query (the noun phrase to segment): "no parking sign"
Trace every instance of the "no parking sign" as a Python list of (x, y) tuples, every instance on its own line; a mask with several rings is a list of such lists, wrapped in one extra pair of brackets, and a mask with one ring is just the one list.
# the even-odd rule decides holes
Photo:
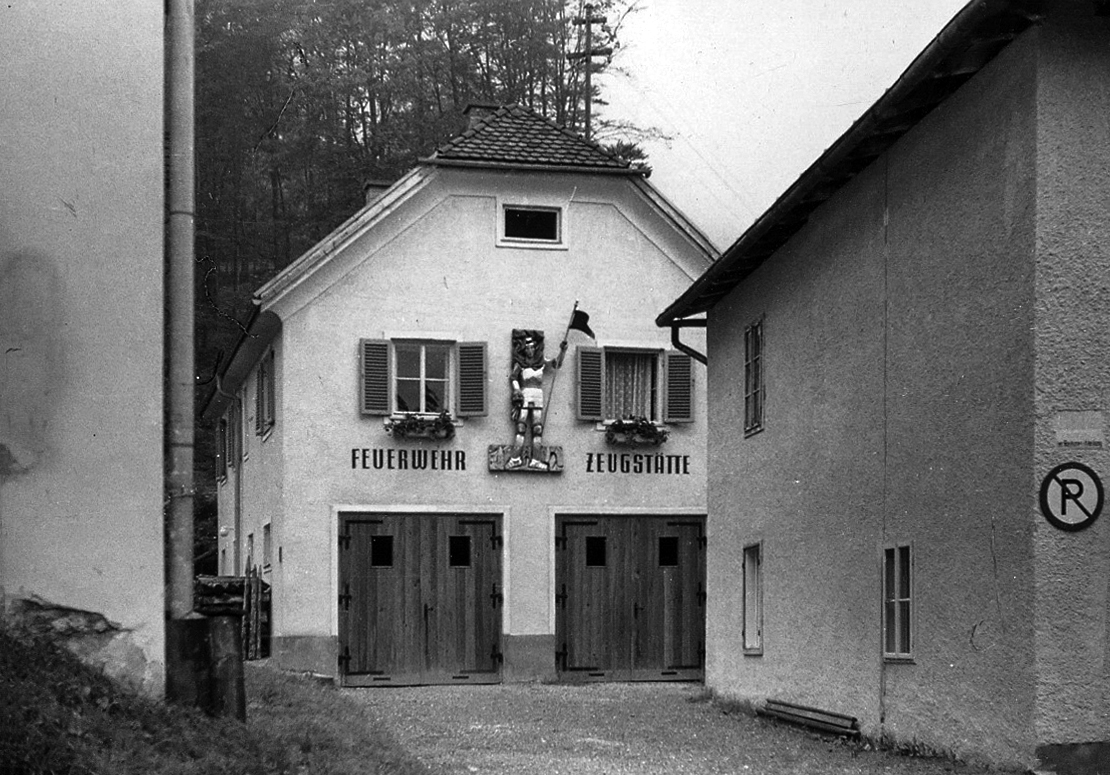
[(1095, 522), (1101, 511), (1104, 498), (1103, 486), (1097, 474), (1089, 467), (1076, 462), (1070, 462), (1055, 467), (1045, 476), (1040, 489), (1040, 505), (1042, 512), (1049, 523), (1062, 530), (1077, 531), (1088, 527)]

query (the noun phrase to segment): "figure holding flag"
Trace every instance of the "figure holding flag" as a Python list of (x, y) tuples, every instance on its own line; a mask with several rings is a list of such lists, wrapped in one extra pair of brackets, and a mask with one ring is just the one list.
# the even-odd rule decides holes
[(545, 361), (542, 331), (513, 329), (513, 364), (511, 377), (512, 397), (512, 419), (516, 427), (516, 436), (512, 454), (505, 465), (507, 470), (525, 469), (535, 471), (549, 471), (549, 464), (536, 454), (542, 444), (546, 407), (543, 385), (545, 370), (549, 367), (555, 372), (549, 393), (553, 392), (557, 371), (562, 365), (568, 345), (568, 335), (572, 328), (594, 336), (588, 325), (589, 315), (578, 309), (576, 302), (557, 356)]

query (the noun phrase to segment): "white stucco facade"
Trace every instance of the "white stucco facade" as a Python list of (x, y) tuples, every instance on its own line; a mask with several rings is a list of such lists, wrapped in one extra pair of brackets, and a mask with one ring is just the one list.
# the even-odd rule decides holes
[[(258, 292), (262, 318), (272, 321), (278, 420), (267, 436), (251, 436), (246, 460), (220, 484), (221, 557), (234, 557), (236, 477), (242, 476), (240, 543), (271, 522), (272, 560), (266, 575), (273, 587), (273, 654), (285, 664), (335, 674), (340, 587), (338, 538), (343, 514), (495, 515), (501, 528), (503, 603), (501, 620), (505, 681), (550, 678), (555, 674), (556, 520), (573, 514), (703, 518), (705, 511), (705, 381), (701, 365), (694, 363), (693, 422), (665, 424), (670, 437), (659, 447), (616, 448), (606, 444), (604, 424), (576, 419), (576, 362), (579, 345), (628, 348), (661, 355), (672, 349), (669, 334), (653, 326), (653, 313), (709, 264), (712, 248), (648, 184), (623, 176), (421, 167)], [(454, 438), (444, 441), (388, 436), (383, 417), (360, 414), (360, 340), (485, 343), (487, 414), (458, 419)], [(541, 474), (489, 470), (490, 445), (512, 445), (516, 428), (510, 417), (513, 329), (542, 329), (547, 358), (555, 357), (575, 303), (588, 314), (597, 340), (572, 330), (563, 367), (546, 375), (547, 411), (542, 443), (562, 448), (562, 472)], [(522, 245), (504, 241), (500, 224), (505, 205), (556, 210), (560, 219), (560, 238), (554, 243)], [(254, 427), (253, 371), (245, 380), (248, 434)], [(695, 348), (705, 346), (699, 332), (688, 337)]]
[(114, 675), (155, 694), (162, 692), (164, 667), (162, 497), (163, 207), (163, 8), (125, 1), (111, 6), (8, 4), (0, 11), (0, 41), (5, 53), (5, 75), (0, 86), (0, 412), (0, 598), (9, 610), (29, 606), (36, 615), (69, 617), (71, 642)]

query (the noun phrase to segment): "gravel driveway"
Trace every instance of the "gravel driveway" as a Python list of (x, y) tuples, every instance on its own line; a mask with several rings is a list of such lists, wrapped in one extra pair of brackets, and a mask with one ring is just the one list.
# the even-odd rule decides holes
[(889, 773), (893, 775), (985, 774), (986, 770), (944, 760), (922, 759), (864, 750), (796, 728), (724, 709), (708, 701), (701, 684), (663, 683), (619, 683), (576, 686), (535, 684), (358, 689), (342, 690), (352, 698), (367, 705), (406, 750), (438, 774), (552, 775), (559, 773), (582, 775), (716, 775), (727, 773), (746, 775), (794, 775), (800, 773)]

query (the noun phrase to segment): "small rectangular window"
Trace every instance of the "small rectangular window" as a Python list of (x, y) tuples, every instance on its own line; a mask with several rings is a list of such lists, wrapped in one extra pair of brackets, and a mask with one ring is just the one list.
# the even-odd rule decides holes
[(272, 551), (271, 524), (266, 522), (263, 526), (262, 542), (263, 540), (263, 565), (264, 569), (269, 569), (271, 565)]
[(746, 435), (762, 429), (765, 397), (764, 378), (762, 365), (763, 343), (762, 320), (745, 328), (745, 384), (744, 388), (745, 404), (745, 421), (744, 428)]
[(912, 658), (913, 634), (912, 609), (912, 551), (910, 545), (898, 545), (884, 549), (883, 576), (883, 609), (884, 657), (898, 659)]
[(248, 571), (253, 570), (255, 566), (254, 563), (255, 558), (254, 555), (254, 534), (250, 532), (247, 536), (246, 547), (246, 570)]
[(742, 576), (743, 580), (743, 651), (747, 654), (761, 654), (763, 650), (762, 632), (763, 620), (762, 593), (761, 544), (754, 544), (744, 547)]
[(590, 536), (585, 538), (585, 546), (586, 552), (585, 563), (587, 567), (602, 567), (606, 565), (606, 537), (602, 536)]
[(370, 543), (370, 561), (371, 567), (391, 567), (393, 564), (393, 536), (389, 535), (381, 535), (379, 536), (371, 536)]
[(657, 420), (657, 358), (655, 353), (612, 350), (607, 349), (605, 353), (605, 403), (607, 418), (620, 419), (642, 417), (651, 420)]
[(509, 240), (517, 240), (537, 242), (560, 242), (559, 210), (549, 208), (535, 208), (505, 207), (504, 212), (504, 239)]
[(453, 347), (448, 343), (396, 342), (394, 346), (395, 368), (395, 406), (398, 413), (438, 414), (449, 409), (448, 399), (450, 354)]
[(256, 386), (256, 434), (265, 435), (276, 424), (276, 405), (275, 386), (276, 382), (274, 370), (275, 358), (272, 349), (261, 361), (258, 368)]
[(454, 567), (471, 567), (471, 536), (449, 536), (449, 566)]
[(679, 540), (677, 536), (661, 536), (659, 539), (659, 545), (658, 564), (662, 567), (671, 567), (678, 566), (679, 562)]
[(226, 478), (228, 471), (228, 463), (229, 459), (228, 450), (228, 444), (229, 436), (227, 419), (220, 419), (218, 424), (217, 431), (216, 449), (217, 453), (217, 478), (221, 480)]

